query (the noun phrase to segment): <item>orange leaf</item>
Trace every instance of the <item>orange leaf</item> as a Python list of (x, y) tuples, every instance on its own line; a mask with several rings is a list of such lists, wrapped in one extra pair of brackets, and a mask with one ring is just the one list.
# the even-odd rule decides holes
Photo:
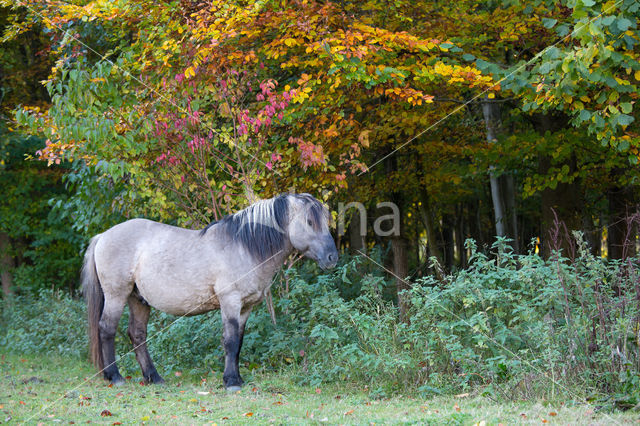
[(19, 401), (19, 404), (21, 405), (25, 405), (27, 404), (23, 401)]
[(552, 416), (552, 417), (557, 415), (557, 413), (555, 412), (550, 412), (549, 415)]
[(244, 413), (243, 416), (248, 417), (254, 416), (252, 415), (255, 413), (251, 412), (246, 412), (248, 413)]
[(351, 410), (350, 410), (344, 413), (345, 416), (350, 415), (355, 412), (354, 411), (353, 409)]

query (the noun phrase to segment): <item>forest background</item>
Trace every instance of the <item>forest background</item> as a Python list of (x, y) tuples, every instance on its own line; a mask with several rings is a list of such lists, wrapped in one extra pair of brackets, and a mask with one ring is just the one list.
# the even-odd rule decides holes
[[(480, 275), (470, 279), (485, 291), (517, 283), (522, 304), (533, 301), (545, 287), (558, 298), (557, 318), (566, 328), (566, 338), (583, 348), (580, 375), (600, 366), (607, 378), (591, 385), (600, 391), (638, 382), (640, 326), (637, 268), (639, 146), (637, 102), (640, 82), (640, 4), (634, 0), (434, 1), (235, 1), (59, 0), (37, 1), (2, 0), (0, 60), (2, 80), (0, 137), (0, 246), (3, 298), (24, 297), (46, 288), (76, 295), (78, 270), (89, 237), (129, 218), (141, 216), (194, 229), (248, 205), (251, 201), (285, 192), (309, 192), (329, 205), (336, 222), (345, 221), (346, 233), (333, 232), (345, 259), (330, 287), (345, 304), (371, 295), (366, 290), (373, 281), (396, 327), (417, 326), (425, 300), (416, 305), (417, 291), (462, 291), (474, 269)], [(399, 232), (388, 235), (373, 232), (374, 219), (392, 213), (385, 202), (398, 206)], [(554, 278), (521, 279), (526, 258), (547, 269)], [(513, 366), (495, 358), (481, 383), (493, 382)], [(474, 304), (450, 293), (454, 315), (475, 315)], [(513, 328), (503, 316), (514, 314), (514, 299), (506, 298), (495, 319)], [(288, 312), (289, 283), (285, 274), (276, 305)], [(440, 341), (451, 356), (440, 371), (460, 371), (455, 349)], [(313, 322), (308, 330), (315, 339), (341, 340)], [(541, 308), (525, 320), (543, 328), (549, 306)], [(608, 353), (594, 362), (595, 351), (623, 347), (624, 361)], [(361, 202), (367, 214), (351, 208), (340, 218), (338, 205)], [(511, 278), (480, 278), (484, 268)], [(368, 273), (354, 285), (355, 264)], [(574, 307), (584, 314), (583, 323), (572, 317)], [(470, 345), (482, 352), (483, 346), (470, 336)], [(475, 301), (489, 310), (484, 295)]]

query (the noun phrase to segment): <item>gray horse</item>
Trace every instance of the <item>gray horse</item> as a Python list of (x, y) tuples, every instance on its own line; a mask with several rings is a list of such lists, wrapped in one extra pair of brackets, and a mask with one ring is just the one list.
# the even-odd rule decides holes
[(114, 385), (125, 383), (116, 366), (114, 340), (117, 326), (125, 305), (129, 305), (130, 314), (128, 333), (145, 380), (152, 383), (164, 383), (154, 366), (146, 346), (147, 325), (151, 306), (173, 315), (192, 316), (220, 308), (223, 324), (223, 343), (225, 351), (224, 387), (231, 391), (239, 390), (242, 382), (239, 372), (239, 355), (246, 322), (253, 307), (262, 301), (275, 274), (289, 255), (295, 250), (316, 261), (322, 269), (334, 267), (339, 256), (328, 228), (328, 211), (310, 194), (287, 194), (258, 202), (201, 230), (189, 230), (142, 219), (133, 219), (115, 226), (92, 238), (85, 255), (81, 279), (88, 306), (90, 359)]

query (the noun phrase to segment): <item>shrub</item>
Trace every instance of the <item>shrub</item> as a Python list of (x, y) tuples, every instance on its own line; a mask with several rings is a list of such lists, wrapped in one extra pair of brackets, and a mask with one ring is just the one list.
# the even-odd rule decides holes
[[(348, 380), (367, 385), (380, 397), (400, 389), (426, 394), (477, 390), (498, 398), (554, 398), (561, 394), (573, 396), (603, 395), (610, 406), (626, 407), (638, 404), (640, 291), (637, 259), (613, 263), (591, 256), (582, 245), (574, 262), (558, 256), (546, 261), (536, 254), (514, 255), (504, 240), (494, 243), (492, 256), (478, 252), (471, 240), (467, 244), (472, 253), (469, 267), (439, 281), (429, 276), (416, 281), (409, 292), (409, 322), (401, 322), (394, 301), (387, 297), (391, 283), (363, 259), (345, 257), (337, 269), (321, 274), (311, 262), (285, 272), (274, 286), (274, 305), (278, 322), (274, 326), (264, 306), (257, 307), (248, 322), (241, 359), (245, 367), (287, 371), (301, 383), (312, 384)], [(19, 351), (51, 351), (85, 357), (84, 304), (52, 292), (42, 292), (34, 299), (16, 298), (2, 316), (5, 331), (0, 335), (0, 346)], [(198, 374), (222, 369), (221, 324), (219, 313), (180, 319), (154, 310), (149, 327), (149, 349), (163, 374), (179, 369)], [(125, 314), (117, 339), (119, 355), (130, 351)], [(130, 374), (139, 371), (133, 355), (123, 356), (120, 363)], [(358, 293), (347, 288), (357, 281)]]

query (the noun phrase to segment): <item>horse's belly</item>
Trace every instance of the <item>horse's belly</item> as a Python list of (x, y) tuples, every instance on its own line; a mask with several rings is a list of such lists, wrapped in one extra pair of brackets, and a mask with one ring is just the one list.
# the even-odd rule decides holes
[(138, 285), (139, 292), (149, 305), (159, 310), (173, 315), (186, 316), (196, 315), (220, 308), (219, 300), (212, 287), (199, 289), (195, 289), (175, 287), (166, 289), (162, 289), (156, 288), (151, 291), (145, 291), (144, 285)]

